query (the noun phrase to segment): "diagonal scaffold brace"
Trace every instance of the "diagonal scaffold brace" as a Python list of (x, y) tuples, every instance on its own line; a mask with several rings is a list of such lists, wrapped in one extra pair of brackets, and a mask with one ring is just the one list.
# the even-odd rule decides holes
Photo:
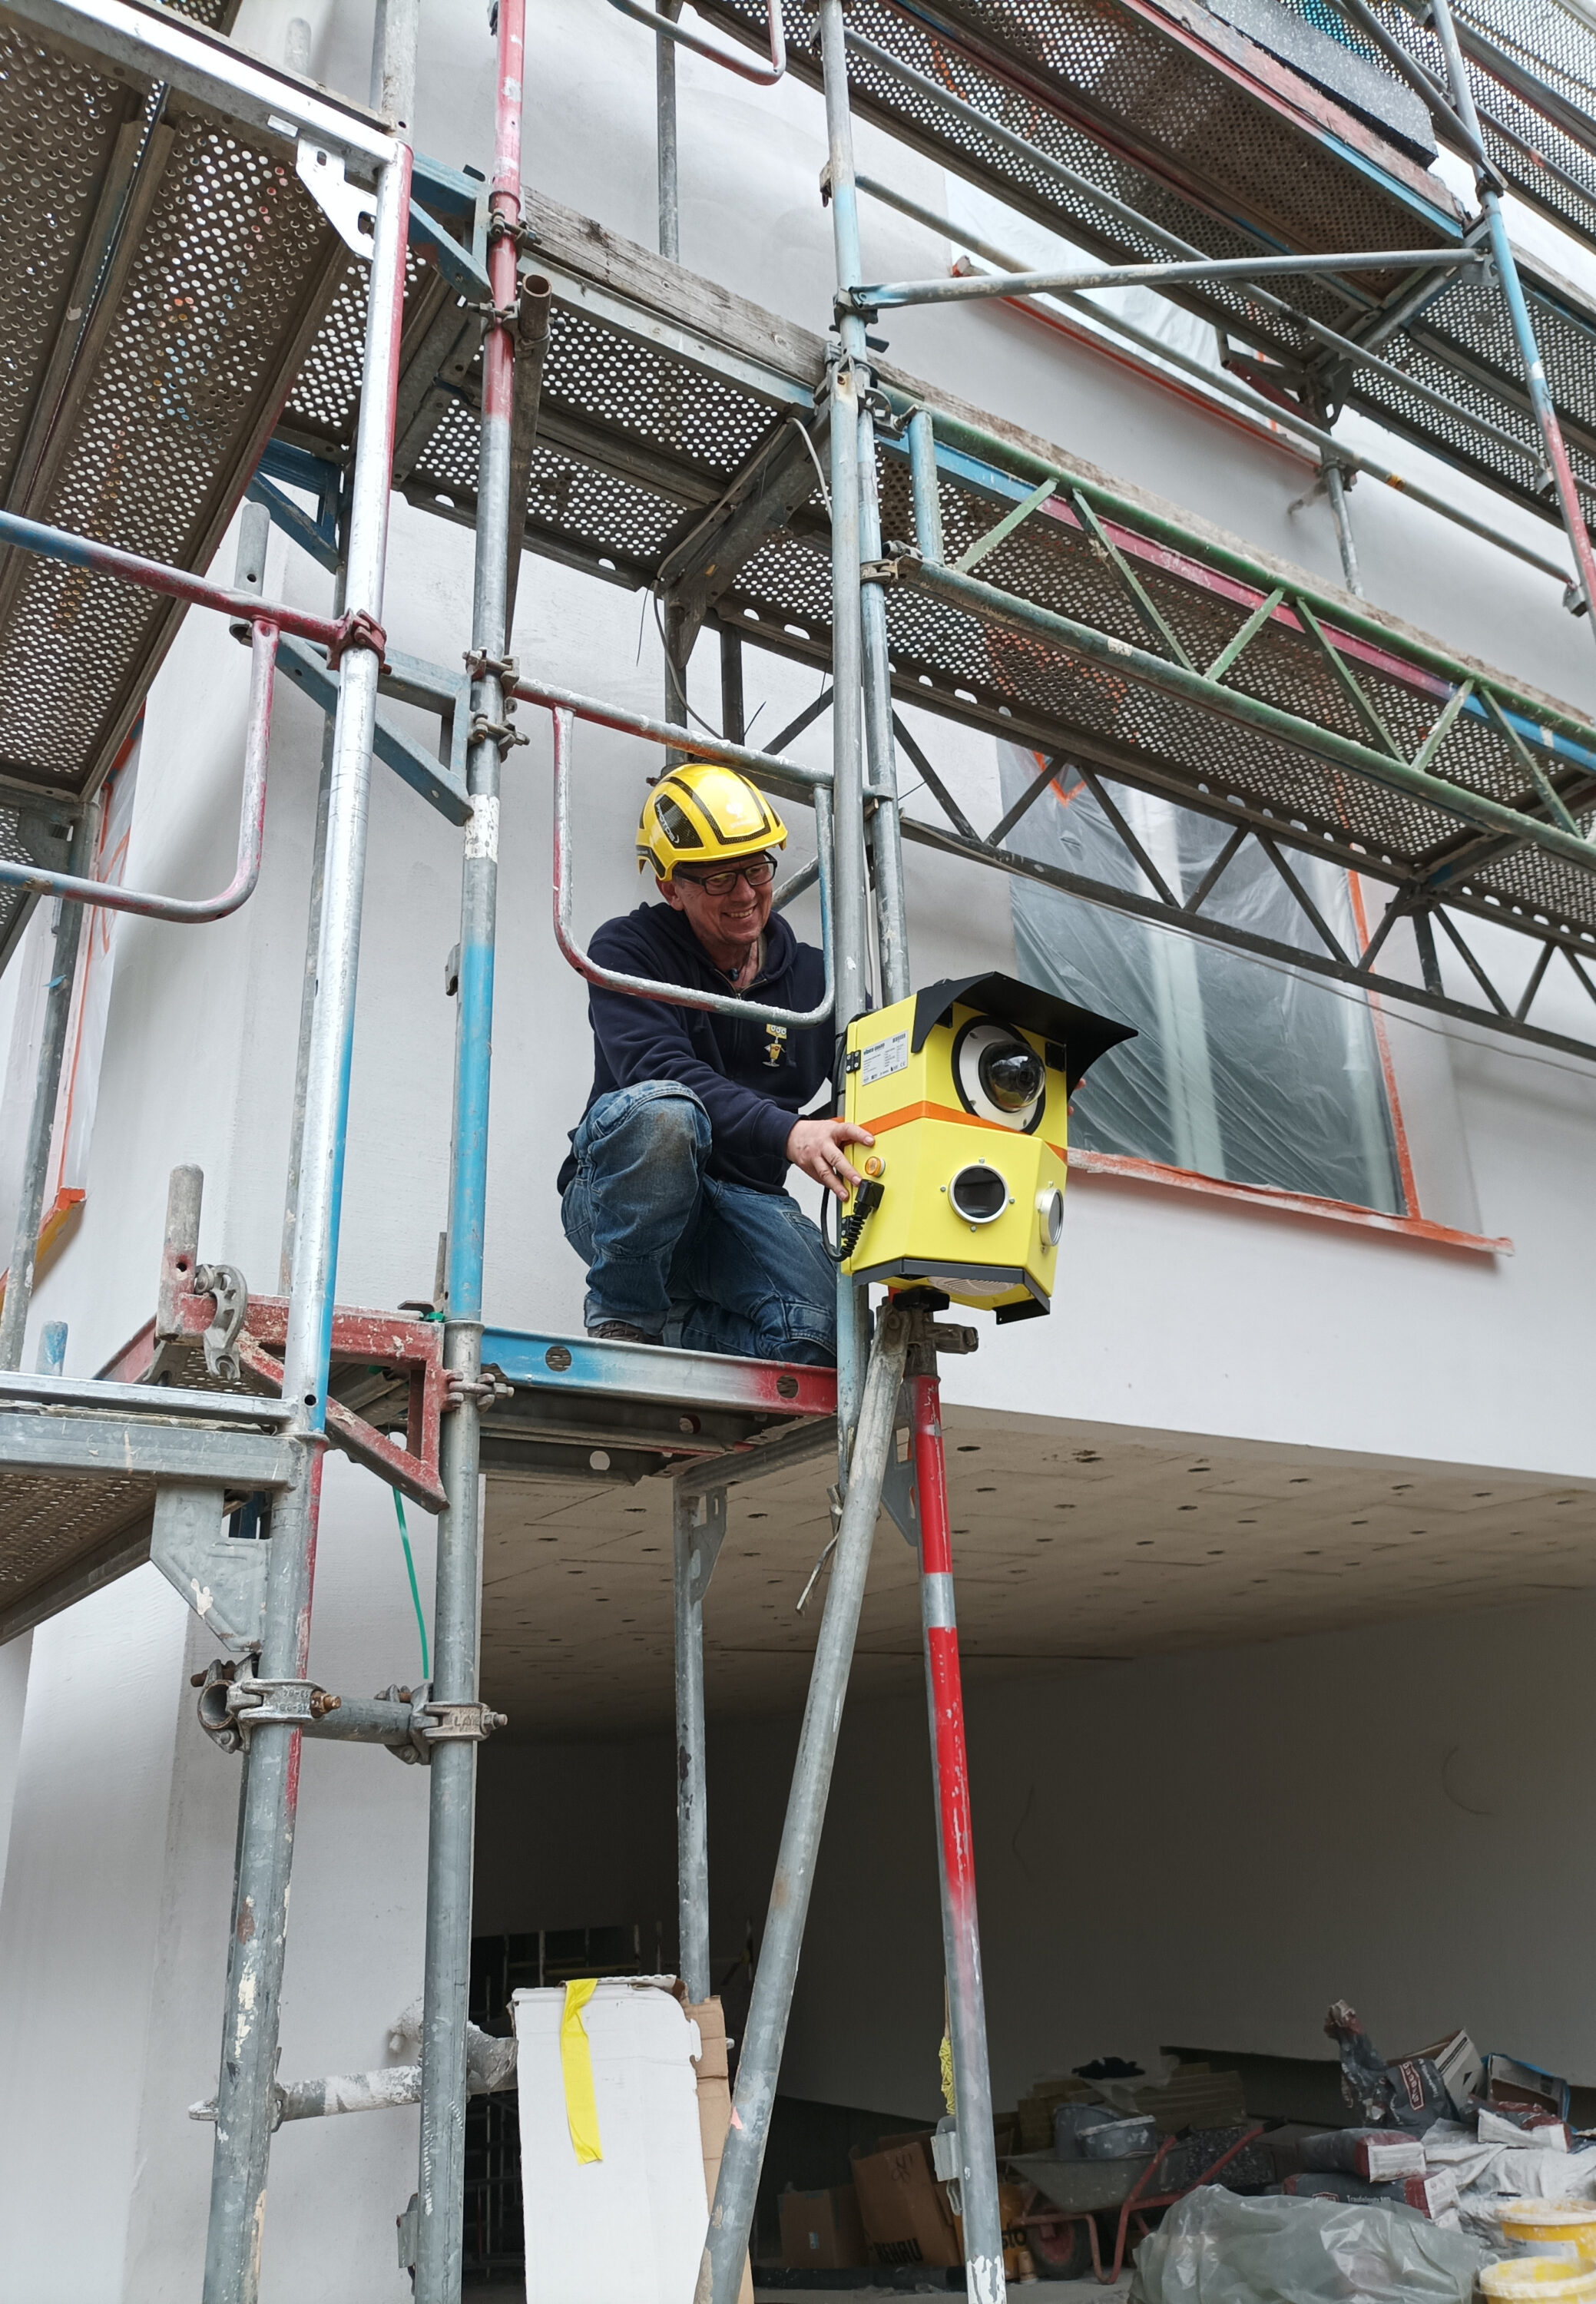
[(862, 1393), (852, 1461), (735, 2087), (733, 2109), (694, 2304), (736, 2304), (768, 2132), (884, 1481), (896, 1448), (905, 1380), (909, 1402), (947, 1982), (956, 2108), (957, 2208), (964, 2228), (967, 2304), (1002, 2304), (1006, 2293), (977, 1907), (972, 1821), (937, 1364), (938, 1345), (968, 1351), (973, 1332), (941, 1327), (932, 1315), (947, 1300), (920, 1289), (889, 1300), (879, 1316)]

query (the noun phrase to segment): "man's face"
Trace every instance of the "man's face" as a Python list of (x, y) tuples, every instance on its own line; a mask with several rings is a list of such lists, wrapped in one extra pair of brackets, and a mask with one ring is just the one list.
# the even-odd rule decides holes
[(670, 880), (658, 883), (666, 903), (683, 912), (699, 940), (709, 952), (751, 946), (765, 927), (772, 908), (775, 886), (773, 877), (763, 887), (751, 887), (743, 870), (737, 868), (731, 886), (723, 892), (711, 891), (687, 871), (678, 871)]

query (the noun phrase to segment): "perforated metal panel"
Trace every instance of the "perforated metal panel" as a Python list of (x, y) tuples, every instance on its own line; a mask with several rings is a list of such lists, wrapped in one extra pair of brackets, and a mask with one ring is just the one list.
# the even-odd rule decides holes
[[(274, 411), (344, 264), (338, 242), (296, 176), (288, 148), (251, 138), (184, 98), (157, 103), (33, 36), (0, 9), (0, 437), (9, 510), (187, 568), (205, 566), (257, 460)], [(81, 794), (105, 772), (181, 612), (171, 602), (15, 552), (0, 560), (0, 773), (29, 784)]]
[(147, 1543), (156, 1489), (153, 1479), (98, 1475), (81, 1478), (0, 1469), (0, 1622), (27, 1611), (29, 1603), (64, 1579), (80, 1577), (104, 1556), (135, 1553)]
[[(1354, 166), (1326, 103), (1220, 21), (1180, 0), (1093, 0), (1060, 8), (1048, 0), (1006, 0), (988, 9), (947, 0), (912, 11), (889, 0), (858, 0), (849, 25), (981, 118), (960, 116), (872, 58), (852, 55), (849, 73), (859, 110), (1092, 251), (1116, 261), (1152, 260), (1170, 253), (1147, 224), (1218, 258), (1285, 246), (1310, 251), (1440, 244), (1452, 205), (1439, 181), (1366, 141), (1364, 165)], [(1349, 401), (1536, 510), (1547, 510), (1532, 423), (1523, 412), (1517, 354), (1500, 360), (1500, 296), (1455, 297), (1445, 325), (1381, 343), (1386, 360), (1524, 443), (1524, 454), (1490, 442), (1459, 416), (1366, 369), (1341, 374), (1338, 356), (1295, 321), (1235, 288), (1216, 284), (1175, 290), (1175, 299), (1255, 347), (1319, 373), (1329, 402)], [(1596, 222), (1596, 124), (1583, 145), (1479, 66), (1473, 78), (1493, 153), (1511, 183), (1582, 231)], [(1471, 0), (1469, 21), (1535, 61), (1584, 118), (1596, 110), (1596, 38), (1580, 24), (1563, 33), (1556, 0)], [(1596, 312), (1575, 291), (1559, 312), (1534, 302), (1561, 412), (1575, 433), (1588, 419)], [(1294, 310), (1356, 338), (1402, 286), (1388, 276), (1362, 275), (1334, 290), (1322, 281), (1270, 284)], [(1442, 72), (1439, 53), (1397, 0), (1381, 0), (1385, 23), (1434, 74)], [(795, 71), (817, 78), (812, 19), (794, 3), (786, 17)], [(760, 13), (755, 0), (709, 0), (725, 19), (751, 30)], [(1318, 23), (1323, 0), (1288, 0)], [(1023, 139), (1031, 153), (1014, 150), (997, 131)], [(1048, 160), (1081, 180), (1067, 183)]]
[[(1397, 875), (1415, 870), (1461, 836), (1457, 817), (1394, 792), (1295, 743), (1172, 699), (1120, 673), (1070, 658), (1050, 642), (958, 614), (905, 585), (887, 591), (888, 626), (898, 692), (955, 716), (1087, 758), (1213, 812), (1238, 804), (1296, 843), (1323, 842), (1345, 857), (1354, 843)], [(613, 318), (598, 317), (565, 286), (551, 251), (544, 258), (557, 278), (539, 444), (529, 494), (528, 546), (619, 580), (646, 584), (766, 441), (784, 394), (775, 375), (762, 391), (743, 358), (717, 376), (706, 358), (673, 357), (613, 298)], [(982, 580), (1138, 648), (1154, 647), (1124, 583), (1074, 514), (1040, 512), (981, 563)], [(743, 566), (718, 612), (760, 642), (824, 665), (830, 656), (830, 575), (826, 523), (818, 491)], [(1365, 745), (1371, 733), (1317, 644), (1286, 616), (1274, 620), (1228, 676), (1234, 689)], [(1150, 596), (1195, 664), (1210, 663), (1245, 621), (1254, 599), (1218, 580), (1196, 537), (1184, 559), (1146, 544), (1134, 565)], [(1394, 635), (1356, 659), (1368, 699), (1407, 757), (1417, 751), (1448, 693)], [(478, 419), (470, 390), (455, 398), (406, 487), (412, 499), (469, 518), (477, 486)], [(1584, 877), (1527, 852), (1500, 858), (1470, 884), (1478, 899), (1554, 905), (1558, 923), (1596, 931), (1596, 890)], [(1437, 770), (1509, 806), (1532, 802), (1521, 761), (1491, 726), (1464, 714), (1436, 758)], [(1006, 502), (944, 475), (943, 521), (949, 559), (989, 529)], [(887, 441), (882, 471), (886, 536), (914, 541), (905, 456)], [(1473, 290), (1447, 292), (1426, 325), (1464, 331)], [(1475, 333), (1487, 352), (1506, 358), (1499, 312), (1486, 310)], [(813, 341), (809, 367), (782, 373), (811, 391), (821, 379), (821, 346)], [(644, 265), (654, 313), (665, 309), (666, 268)], [(1536, 454), (1526, 426), (1522, 473), (1532, 475)], [(599, 276), (626, 267), (611, 243)], [(1592, 379), (1575, 373), (1569, 389), (1588, 392)]]

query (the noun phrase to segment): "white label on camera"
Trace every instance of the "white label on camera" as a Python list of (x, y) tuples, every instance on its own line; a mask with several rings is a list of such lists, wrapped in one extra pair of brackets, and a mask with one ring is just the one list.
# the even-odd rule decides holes
[(906, 1069), (908, 1064), (908, 1034), (904, 1031), (864, 1048), (862, 1053), (861, 1083), (868, 1086)]

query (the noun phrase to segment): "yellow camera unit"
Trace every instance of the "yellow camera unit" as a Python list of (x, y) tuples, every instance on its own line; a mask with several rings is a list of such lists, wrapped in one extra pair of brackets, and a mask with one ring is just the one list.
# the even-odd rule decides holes
[(904, 1001), (857, 1019), (848, 1029), (844, 1063), (844, 1116), (873, 1134), (874, 1148), (851, 1156), (866, 1177), (840, 1221), (843, 1268), (857, 1280), (898, 1284), (929, 1282), (959, 1303), (994, 1310), (999, 1322), (1041, 1315), (1049, 1309), (1063, 1215), (1069, 1097), (1091, 1064), (1133, 1031), (1005, 975), (940, 981)]

